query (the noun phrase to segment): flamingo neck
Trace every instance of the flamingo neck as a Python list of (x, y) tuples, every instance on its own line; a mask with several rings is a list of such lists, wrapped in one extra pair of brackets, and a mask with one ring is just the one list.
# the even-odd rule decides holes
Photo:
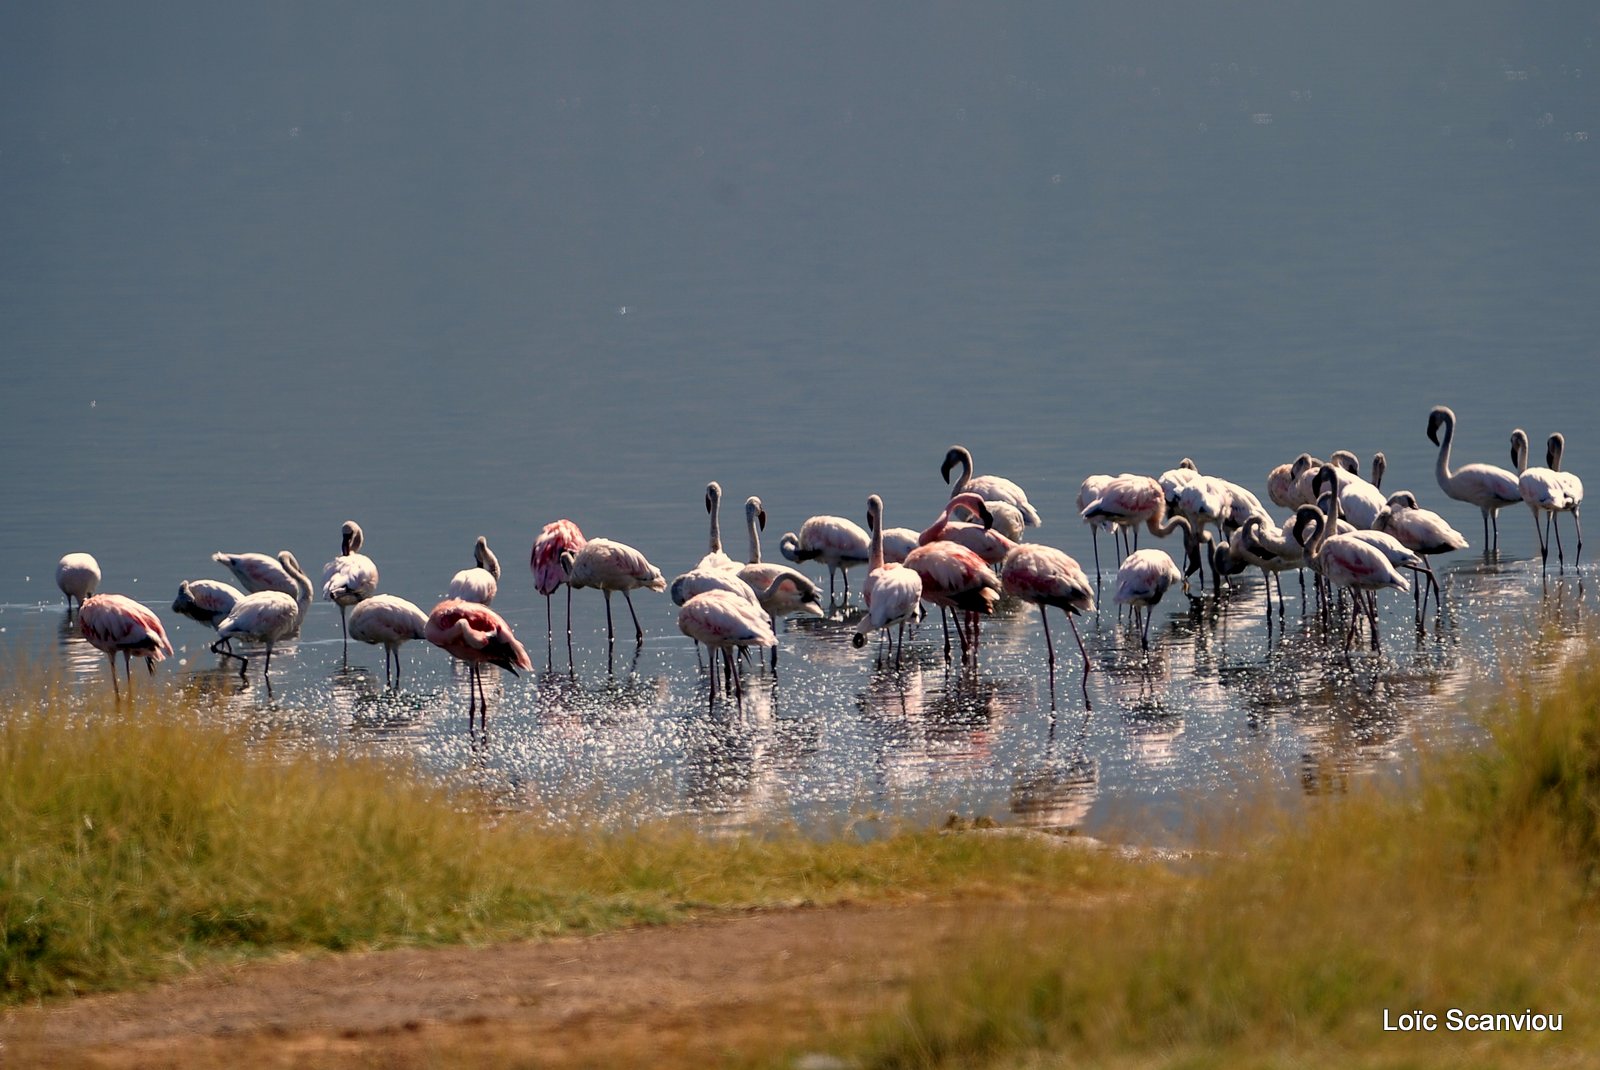
[(1439, 452), (1436, 462), (1436, 478), (1442, 487), (1452, 480), (1453, 476), (1450, 470), (1450, 455), (1455, 427), (1454, 417), (1445, 417), (1442, 423), (1442, 431)]

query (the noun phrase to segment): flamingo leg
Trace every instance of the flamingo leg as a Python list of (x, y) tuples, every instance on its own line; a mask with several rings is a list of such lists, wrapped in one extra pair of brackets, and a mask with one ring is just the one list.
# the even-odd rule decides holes
[(607, 620), (608, 638), (608, 648), (614, 645), (614, 631), (612, 619), (610, 599), (611, 593), (609, 589), (605, 589), (603, 593), (605, 599)]
[(1046, 611), (1046, 606), (1041, 602), (1039, 606), (1040, 611), (1047, 643), (1048, 663), (1053, 673), (1055, 663), (1055, 657), (1053, 649), (1053, 644)]
[(1555, 542), (1558, 552), (1558, 565), (1564, 570), (1564, 552), (1561, 541), (1559, 531), (1559, 519), (1553, 511), (1550, 515), (1549, 525), (1553, 528)]
[(941, 622), (944, 633), (944, 659), (947, 665), (951, 660), (951, 650), (948, 619), (946, 615), (945, 607), (941, 605)]
[(553, 646), (553, 619), (551, 603), (553, 596), (546, 594), (547, 622), (547, 647)]
[(571, 614), (571, 593), (572, 589), (570, 584), (565, 584), (567, 591), (567, 646), (569, 657), (569, 667), (571, 666), (572, 660), (572, 637)]
[(630, 611), (631, 616), (636, 629), (636, 644), (642, 644), (644, 638), (642, 628), (639, 624), (634, 608), (631, 603), (631, 595), (627, 590), (623, 590), (624, 597)]
[(1091, 530), (1094, 549), (1094, 554), (1096, 569), (1096, 578), (1098, 583), (1101, 576), (1101, 568), (1098, 550), (1098, 527), (1091, 524)]
[(1575, 569), (1578, 566), (1581, 559), (1582, 541), (1581, 528), (1580, 509), (1576, 507), (1573, 510), (1573, 518), (1576, 531)]
[(114, 689), (114, 695), (120, 700), (120, 687), (115, 668), (115, 650), (108, 653), (108, 662)]
[(339, 606), (341, 618), (342, 654), (343, 659), (347, 664), (348, 650), (348, 640), (346, 620), (346, 607), (341, 602)]

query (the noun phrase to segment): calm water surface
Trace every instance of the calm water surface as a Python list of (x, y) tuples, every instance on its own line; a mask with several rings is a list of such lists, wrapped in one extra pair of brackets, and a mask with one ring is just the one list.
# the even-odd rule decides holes
[[(1510, 428), (1567, 433), (1569, 469), (1594, 472), (1600, 162), (1599, 25), (1590, 6), (1477, 4), (1328, 12), (1311, 5), (960, 7), (897, 15), (845, 6), (587, 5), (170, 7), (155, 15), (110, 5), (14, 12), (0, 41), (0, 423), (6, 510), (0, 518), (0, 649), (57, 656), (99, 688), (104, 660), (64, 632), (52, 566), (69, 549), (94, 552), (111, 590), (166, 607), (180, 579), (221, 575), (210, 552), (291, 549), (312, 569), (337, 553), (339, 523), (360, 519), (386, 590), (429, 607), (484, 533), (508, 567), (496, 606), (528, 642), (540, 673), (494, 682), (487, 742), (466, 735), (463, 678), (438, 651), (408, 648), (404, 689), (385, 691), (377, 650), (339, 651), (337, 610), (323, 602), (276, 666), (274, 694), (218, 665), (205, 629), (162, 610), (181, 657), (160, 667), (232, 718), (329, 748), (357, 738), (481, 778), (511, 805), (556, 813), (695, 814), (716, 825), (789, 818), (824, 829), (876, 812), (935, 818), (949, 811), (1159, 839), (1181, 829), (1186, 808), (1264, 779), (1314, 793), (1399, 769), (1417, 743), (1456, 736), (1511, 663), (1546, 678), (1582, 652), (1591, 595), (1574, 573), (1540, 580), (1527, 516), (1508, 511), (1500, 560), (1482, 557), (1476, 512), (1443, 499), (1433, 480), (1426, 411), (1450, 403), (1461, 417), (1457, 461), (1505, 462)], [(1169, 597), (1148, 662), (1110, 609), (1082, 622), (1095, 667), (1085, 693), (1073, 658), (1050, 688), (1037, 614), (1012, 606), (993, 624), (977, 671), (946, 670), (927, 629), (901, 672), (877, 670), (840, 621), (789, 624), (778, 679), (750, 677), (743, 710), (716, 703), (663, 595), (635, 598), (648, 640), (607, 664), (599, 597), (578, 593), (575, 663), (543, 644), (544, 607), (522, 563), (541, 524), (560, 516), (643, 549), (670, 578), (704, 552), (703, 484), (722, 482), (729, 549), (742, 550), (739, 502), (759, 493), (771, 516), (765, 551), (812, 513), (862, 517), (868, 493), (884, 495), (890, 525), (925, 526), (945, 499), (938, 461), (959, 440), (980, 466), (1024, 483), (1047, 523), (1029, 536), (1091, 559), (1073, 498), (1089, 472), (1163, 471), (1183, 456), (1262, 493), (1266, 470), (1302, 450), (1388, 453), (1388, 487), (1413, 489), (1475, 543), (1447, 566), (1446, 612), (1418, 636), (1405, 599), (1384, 599), (1385, 656), (1338, 661), (1297, 600), (1270, 633), (1253, 577), (1224, 606)]]

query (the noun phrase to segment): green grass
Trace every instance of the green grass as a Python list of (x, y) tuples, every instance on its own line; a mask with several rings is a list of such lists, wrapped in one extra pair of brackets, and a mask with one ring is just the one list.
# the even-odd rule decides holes
[(1126, 887), (1142, 878), (1135, 867), (1020, 840), (909, 832), (863, 843), (850, 837), (824, 843), (791, 834), (710, 840), (671, 823), (623, 831), (544, 826), (518, 816), (490, 816), (478, 799), (430, 785), (407, 769), (368, 758), (308, 755), (247, 741), (238, 729), (215, 725), (179, 691), (155, 689), (119, 706), (107, 695), (75, 703), (61, 684), (26, 671), (14, 674), (0, 702), (0, 1001), (118, 988), (172, 976), (197, 964), (286, 951), (492, 941), (661, 923), (705, 913), (811, 902), (882, 901), (929, 896), (1033, 897)]
[[(1309, 814), (1263, 814), (1218, 836), (1218, 859), (1190, 879), (1006, 942), (988, 941), (967, 960), (918, 986), (908, 1010), (880, 1026), (861, 1047), (861, 1064), (872, 1067), (1059, 1067), (1083, 1065), (1204, 1067), (1596, 1065), (1600, 1048), (1600, 911), (1600, 670), (1590, 668), (1543, 698), (1521, 694), (1492, 716), (1490, 743), (1478, 750), (1425, 756), (1412, 784), (1400, 791), (1364, 787)], [(1384, 1033), (1381, 1013), (1420, 1009), (1442, 1014), (1452, 1006), (1473, 1012), (1538, 1011), (1565, 1015), (1559, 1034)]]

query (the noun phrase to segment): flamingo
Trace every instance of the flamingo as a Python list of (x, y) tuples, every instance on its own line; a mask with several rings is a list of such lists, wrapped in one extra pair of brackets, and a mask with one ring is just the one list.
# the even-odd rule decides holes
[(362, 601), (351, 609), (348, 623), (350, 636), (361, 643), (384, 646), (386, 684), (390, 682), (390, 659), (394, 662), (393, 683), (398, 686), (400, 675), (399, 649), (406, 641), (425, 639), (428, 616), (417, 606), (408, 600), (389, 594), (378, 594)]
[(469, 732), (472, 728), (475, 701), (479, 718), (479, 726), (486, 729), (487, 700), (483, 688), (481, 670), (484, 663), (497, 665), (516, 676), (518, 669), (531, 670), (532, 664), (527, 652), (504, 619), (489, 607), (461, 599), (446, 599), (436, 605), (426, 619), (423, 632), (425, 638), (451, 655), (470, 664), (469, 687)]
[(705, 492), (705, 504), (710, 520), (708, 553), (702, 557), (696, 568), (708, 568), (736, 570), (738, 566), (723, 550), (720, 534), (720, 505), (722, 493), (720, 485), (714, 480), (707, 484)]
[(1183, 457), (1176, 468), (1164, 472), (1156, 479), (1161, 487), (1169, 508), (1173, 507), (1181, 490), (1198, 478), (1200, 474), (1196, 463), (1192, 458)]
[[(1415, 494), (1409, 491), (1398, 491), (1387, 499), (1386, 508), (1375, 523), (1374, 530), (1392, 535), (1403, 545), (1426, 560), (1429, 556), (1466, 549), (1469, 542), (1461, 533), (1449, 525), (1439, 513), (1419, 507)], [(1440, 597), (1441, 592), (1430, 562), (1426, 573), (1436, 600)]]
[(951, 497), (966, 492), (977, 493), (981, 499), (1002, 501), (1013, 506), (1023, 515), (1026, 526), (1037, 527), (1042, 525), (1042, 519), (1029, 502), (1026, 492), (1016, 483), (1003, 477), (983, 475), (973, 476), (973, 460), (969, 449), (958, 444), (950, 447), (941, 466), (941, 477), (949, 483), (951, 469), (959, 464), (962, 469), (961, 475), (952, 486)]
[(869, 556), (869, 536), (859, 526), (842, 517), (830, 515), (812, 516), (805, 521), (798, 535), (787, 531), (780, 540), (780, 551), (785, 558), (796, 563), (818, 560), (827, 565), (829, 570), (829, 599), (833, 602), (835, 586), (834, 576), (836, 569), (843, 577), (846, 601), (849, 596), (848, 569), (866, 563)]
[[(1304, 564), (1304, 548), (1295, 542), (1284, 529), (1265, 514), (1251, 515), (1237, 534), (1237, 543), (1230, 541), (1230, 552), (1239, 554), (1243, 560), (1262, 569), (1264, 578), (1268, 581), (1267, 610), (1270, 625), (1270, 604), (1271, 576), (1277, 575), (1280, 615), (1285, 608), (1281, 585), (1281, 573), (1290, 569), (1300, 569)], [(1304, 589), (1302, 577), (1301, 588), (1303, 597)]]
[(376, 593), (379, 576), (375, 563), (367, 556), (359, 552), (364, 542), (364, 535), (359, 525), (353, 520), (347, 520), (341, 527), (341, 555), (324, 566), (322, 596), (340, 606), (341, 632), (344, 638), (346, 655), (348, 638), (346, 615), (347, 608)]
[(101, 579), (101, 570), (95, 558), (87, 553), (75, 552), (64, 555), (58, 563), (55, 574), (57, 586), (66, 597), (69, 620), (72, 615), (74, 598), (80, 609), (86, 598), (93, 596)]
[[(1498, 466), (1478, 463), (1466, 465), (1452, 472), (1450, 468), (1450, 453), (1457, 424), (1454, 412), (1446, 406), (1437, 406), (1430, 411), (1427, 427), (1428, 438), (1440, 448), (1436, 466), (1436, 479), (1444, 493), (1451, 498), (1477, 506), (1483, 515), (1484, 539), (1488, 552), (1498, 554), (1498, 511), (1503, 507), (1523, 501), (1516, 475)], [(1494, 529), (1492, 543), (1490, 536), (1491, 523)]]
[(241, 661), (240, 676), (244, 679), (248, 665), (248, 658), (231, 652), (231, 639), (236, 636), (264, 643), (266, 648), (266, 660), (262, 672), (270, 692), (270, 659), (274, 644), (298, 633), (312, 598), (312, 584), (290, 551), (280, 551), (279, 564), (296, 584), (297, 596), (293, 598), (278, 591), (260, 591), (249, 594), (237, 601), (228, 615), (217, 624), (218, 639), (210, 648), (215, 652)]
[(657, 592), (664, 591), (668, 585), (659, 570), (649, 562), (641, 552), (625, 544), (602, 538), (590, 540), (578, 551), (564, 550), (559, 559), (568, 584), (572, 588), (596, 587), (602, 590), (605, 599), (608, 631), (608, 648), (615, 644), (610, 601), (612, 591), (622, 591), (627, 602), (636, 630), (636, 642), (641, 645), (644, 637), (631, 601), (630, 590), (638, 588), (646, 588)]
[(215, 628), (227, 617), (239, 600), (245, 597), (244, 592), (225, 582), (202, 579), (182, 581), (171, 609), (176, 613)]
[[(1547, 563), (1549, 543), (1548, 534), (1550, 518), (1567, 508), (1566, 482), (1561, 474), (1548, 467), (1529, 467), (1527, 463), (1529, 448), (1528, 436), (1521, 428), (1513, 429), (1510, 440), (1513, 465), (1518, 473), (1519, 489), (1522, 499), (1530, 508), (1541, 553), (1542, 564)], [(1541, 528), (1541, 514), (1545, 514), (1545, 527)]]
[[(1092, 474), (1084, 479), (1080, 485), (1077, 498), (1077, 508), (1080, 514), (1102, 495), (1107, 485), (1111, 483), (1114, 477), (1106, 474)], [(1098, 535), (1102, 530), (1113, 531), (1113, 524), (1106, 520), (1087, 520), (1083, 520), (1090, 527), (1093, 542), (1097, 577), (1097, 581), (1101, 571), (1098, 549)]]
[(1124, 473), (1106, 484), (1100, 495), (1079, 514), (1087, 521), (1104, 519), (1120, 528), (1133, 529), (1135, 537), (1141, 524), (1157, 537), (1164, 538), (1175, 530), (1183, 530), (1186, 553), (1185, 575), (1191, 575), (1200, 569), (1199, 536), (1194, 526), (1184, 515), (1166, 516), (1166, 501), (1159, 483), (1151, 477)]
[(1148, 548), (1135, 551), (1126, 557), (1119, 567), (1114, 600), (1118, 605), (1131, 605), (1142, 618), (1141, 648), (1148, 651), (1148, 637), (1154, 609), (1174, 582), (1188, 586), (1170, 555), (1164, 550)]
[(903, 563), (907, 555), (919, 545), (920, 532), (906, 527), (892, 527), (882, 531), (884, 554), (886, 563)]
[[(991, 529), (992, 517), (984, 500), (974, 493), (965, 492), (951, 498), (936, 520), (919, 534), (919, 546), (938, 541), (955, 542), (974, 552), (990, 567), (998, 566), (1016, 543)], [(983, 524), (977, 524), (950, 520), (957, 509), (965, 509), (982, 519)]]
[[(582, 550), (586, 541), (579, 527), (570, 520), (562, 518), (545, 525), (534, 541), (530, 558), (530, 568), (534, 575), (537, 589), (547, 600), (547, 646), (553, 643), (553, 626), (550, 603), (552, 595), (557, 588), (566, 584), (566, 576), (560, 561), (563, 552), (569, 551), (575, 554)], [(567, 610), (567, 629), (569, 661), (571, 657), (571, 589), (568, 585)]]
[[(908, 555), (902, 567), (914, 570), (922, 581), (922, 599), (945, 609), (965, 612), (973, 616), (973, 639), (971, 644), (958, 619), (958, 627), (964, 656), (976, 643), (976, 615), (993, 613), (993, 605), (998, 601), (1001, 581), (979, 556), (959, 544), (943, 541), (934, 541), (920, 546)], [(948, 626), (945, 628), (945, 660), (950, 661)]]
[(739, 567), (723, 550), (720, 535), (720, 511), (721, 489), (719, 484), (712, 480), (707, 486), (705, 493), (705, 506), (710, 517), (709, 536), (709, 550), (693, 569), (674, 578), (668, 588), (670, 599), (680, 607), (692, 597), (711, 590), (723, 590), (737, 594), (742, 582), (737, 575)]
[[(732, 653), (734, 647), (772, 647), (776, 645), (775, 635), (767, 616), (755, 599), (743, 597), (726, 591), (710, 591), (691, 598), (683, 605), (678, 617), (678, 627), (682, 633), (711, 650), (722, 652), (726, 672), (742, 708), (738, 669)], [(717, 672), (714, 662), (711, 668), (711, 697), (715, 701)]]
[(1371, 475), (1369, 481), (1373, 487), (1381, 490), (1381, 484), (1387, 470), (1387, 462), (1386, 457), (1382, 450), (1374, 453), (1371, 462)]
[[(1407, 581), (1398, 574), (1387, 556), (1375, 546), (1351, 534), (1332, 535), (1337, 518), (1327, 518), (1316, 506), (1303, 506), (1297, 513), (1296, 531), (1298, 540), (1307, 547), (1307, 560), (1331, 585), (1350, 588), (1354, 596), (1360, 592), (1373, 592), (1390, 587), (1403, 591), (1410, 590)], [(1353, 641), (1358, 617), (1353, 613), (1344, 646), (1347, 656)], [(1372, 625), (1374, 650), (1378, 644), (1375, 605), (1368, 604), (1368, 615)], [(1304, 534), (1305, 528), (1313, 523), (1318, 527), (1315, 536), (1307, 539)]]
[(902, 564), (889, 562), (885, 559), (882, 500), (877, 494), (868, 497), (868, 529), (872, 533), (869, 556), (869, 573), (862, 585), (863, 598), (869, 610), (858, 624), (852, 643), (857, 648), (864, 647), (868, 633), (875, 631), (885, 636), (890, 626), (899, 625), (895, 653), (896, 668), (900, 665), (906, 623), (916, 618), (922, 596), (922, 580), (920, 574)]
[[(748, 562), (738, 569), (737, 576), (755, 590), (776, 634), (776, 618), (794, 613), (821, 616), (825, 615), (820, 603), (821, 592), (819, 587), (798, 570), (773, 562), (763, 562), (759, 535), (766, 522), (766, 514), (760, 498), (752, 495), (744, 502), (749, 543)], [(777, 648), (774, 644), (771, 655), (772, 668), (776, 668)], [(770, 595), (761, 594), (770, 590)]]
[(221, 564), (232, 573), (245, 593), (250, 594), (266, 591), (274, 591), (294, 597), (299, 593), (294, 579), (281, 565), (280, 558), (258, 553), (228, 553), (219, 551), (211, 555), (213, 561)]
[(149, 608), (119, 593), (90, 596), (79, 604), (78, 621), (80, 634), (91, 645), (107, 654), (115, 693), (120, 697), (115, 668), (115, 658), (118, 652), (122, 653), (131, 693), (131, 658), (136, 655), (144, 657), (149, 671), (153, 675), (155, 663), (175, 653), (158, 617)]
[[(1562, 471), (1561, 466), (1564, 450), (1564, 436), (1558, 432), (1550, 435), (1547, 441), (1547, 467), (1561, 475), (1565, 484), (1567, 505), (1564, 511), (1572, 512), (1577, 534), (1577, 548), (1575, 556), (1575, 568), (1581, 560), (1582, 541), (1580, 512), (1583, 495), (1583, 483), (1576, 474)], [(1557, 517), (1552, 516), (1552, 522), (1555, 526), (1558, 556), (1561, 550)]]
[(448, 588), (447, 598), (457, 598), (478, 603), (486, 606), (491, 605), (496, 594), (501, 571), (498, 559), (490, 549), (485, 536), (479, 535), (475, 541), (474, 550), (475, 567), (459, 571), (453, 576)]
[(1006, 554), (1000, 570), (1004, 593), (1035, 605), (1039, 608), (1047, 642), (1048, 663), (1053, 676), (1055, 659), (1047, 612), (1048, 607), (1058, 608), (1064, 613), (1077, 640), (1084, 663), (1085, 681), (1090, 670), (1090, 661), (1074, 620), (1074, 615), (1094, 611), (1096, 604), (1091, 586), (1084, 571), (1074, 558), (1055, 548), (1036, 544), (1016, 544)]

